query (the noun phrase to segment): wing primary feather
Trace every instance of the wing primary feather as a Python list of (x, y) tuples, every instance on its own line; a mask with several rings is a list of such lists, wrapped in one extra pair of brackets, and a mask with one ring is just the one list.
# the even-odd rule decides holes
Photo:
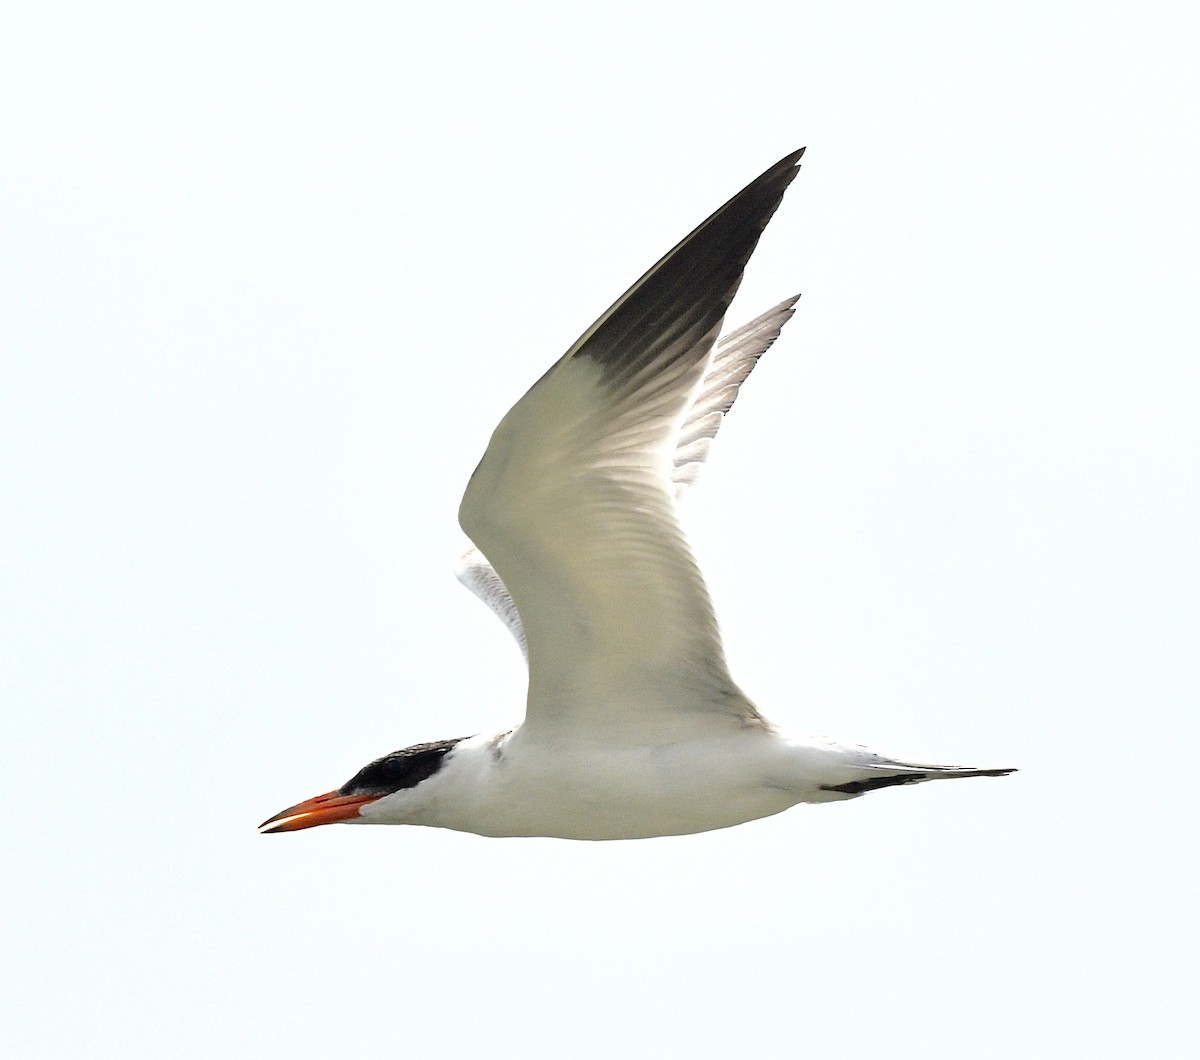
[(603, 367), (607, 383), (621, 391), (638, 386), (649, 369), (655, 374), (667, 371), (677, 360), (707, 354), (753, 250), (788, 186), (798, 173), (803, 147), (772, 166), (711, 215), (637, 281), (573, 346), (562, 361), (578, 356), (586, 357)]
[(677, 498), (681, 497), (693, 483), (703, 462), (707, 459), (710, 444), (736, 399), (740, 389), (762, 356), (779, 335), (783, 326), (794, 314), (799, 295), (795, 295), (721, 338), (713, 351), (707, 370), (679, 431), (674, 457), (673, 481)]

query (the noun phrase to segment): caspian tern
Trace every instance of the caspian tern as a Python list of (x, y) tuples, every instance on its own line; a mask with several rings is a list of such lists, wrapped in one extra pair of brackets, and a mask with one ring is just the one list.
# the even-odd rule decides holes
[(730, 677), (709, 595), (677, 519), (677, 497), (694, 479), (740, 386), (794, 312), (795, 296), (717, 342), (725, 314), (756, 244), (799, 168), (803, 148), (784, 157), (727, 202), (650, 269), (598, 319), (502, 419), (468, 485), (459, 510), (460, 524), (474, 543), (458, 575), (501, 617), (526, 653), (529, 675), (525, 720), (512, 730), (408, 746), (369, 763), (338, 789), (288, 808), (260, 826), (267, 832), (291, 831), (334, 822), (436, 826), (491, 836), (545, 836), (587, 840), (644, 838), (724, 828), (777, 813), (797, 804), (848, 800), (875, 789), (947, 778), (1002, 775), (1013, 771), (915, 764), (821, 738), (789, 739), (764, 718)]

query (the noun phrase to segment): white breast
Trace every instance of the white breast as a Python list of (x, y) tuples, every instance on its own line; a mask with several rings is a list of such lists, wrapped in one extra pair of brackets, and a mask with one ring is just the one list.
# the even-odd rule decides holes
[(398, 792), (363, 808), (362, 817), (371, 822), (421, 824), (493, 836), (547, 836), (576, 839), (626, 839), (690, 833), (726, 827), (780, 812), (798, 801), (799, 792), (780, 785), (784, 771), (780, 741), (766, 730), (743, 726), (739, 731), (657, 747), (636, 746), (592, 748), (568, 743), (554, 747), (522, 740), (520, 731), (502, 740), (477, 737), (459, 746), (438, 774), (411, 791)]

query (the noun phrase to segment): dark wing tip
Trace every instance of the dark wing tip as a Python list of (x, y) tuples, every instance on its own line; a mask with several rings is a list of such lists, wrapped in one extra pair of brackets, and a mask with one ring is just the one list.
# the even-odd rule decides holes
[(584, 335), (568, 354), (588, 357), (617, 379), (644, 378), (643, 370), (653, 363), (655, 371), (667, 368), (680, 357), (701, 359), (708, 350), (759, 239), (799, 169), (797, 164), (806, 149), (795, 150), (767, 169), (713, 213), (634, 284)]

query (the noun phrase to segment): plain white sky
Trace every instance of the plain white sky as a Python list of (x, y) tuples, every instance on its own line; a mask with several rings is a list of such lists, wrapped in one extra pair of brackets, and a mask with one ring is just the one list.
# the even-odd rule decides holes
[[(1200, 435), (1195, 7), (1192, 3), (609, 3), (600, 4), (9, 3), (0, 19), (0, 497), (0, 691), (4, 844), (0, 1041), (9, 1056), (845, 1057), (1194, 1056)], [(891, 791), (704, 836), (623, 844), (502, 841), (416, 829), (333, 828), (262, 838), (253, 826), (284, 806), (339, 784), (370, 758), (408, 743), (502, 727), (521, 715), (521, 659), (500, 624), (452, 580), (458, 499), (497, 419), (608, 303), (671, 244), (764, 167), (804, 143), (806, 163), (753, 260), (731, 324), (802, 290), (801, 308), (742, 396), (690, 501), (689, 521), (722, 618), (734, 675), (777, 723), (919, 757), (1023, 769), (1016, 777)]]

